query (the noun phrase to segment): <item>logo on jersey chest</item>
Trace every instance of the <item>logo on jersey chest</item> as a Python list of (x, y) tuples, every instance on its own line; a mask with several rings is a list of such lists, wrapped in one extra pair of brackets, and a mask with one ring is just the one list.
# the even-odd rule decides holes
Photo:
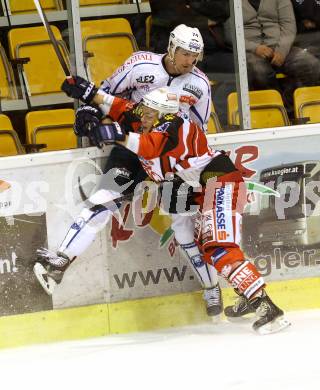
[(198, 87), (194, 85), (188, 83), (183, 86), (183, 91), (186, 91), (197, 97), (199, 100), (202, 97), (203, 93), (203, 91)]
[(160, 125), (159, 125), (152, 130), (155, 132), (159, 132), (163, 133), (167, 131), (171, 123), (170, 122), (166, 122), (164, 123)]
[(148, 84), (153, 84), (155, 79), (155, 76), (153, 75), (144, 75), (146, 76), (141, 76), (136, 79), (137, 82), (140, 83), (146, 84), (150, 83)]
[(185, 103), (191, 106), (195, 104), (196, 104), (197, 100), (192, 96), (188, 95), (181, 95), (179, 100), (181, 104), (182, 103)]

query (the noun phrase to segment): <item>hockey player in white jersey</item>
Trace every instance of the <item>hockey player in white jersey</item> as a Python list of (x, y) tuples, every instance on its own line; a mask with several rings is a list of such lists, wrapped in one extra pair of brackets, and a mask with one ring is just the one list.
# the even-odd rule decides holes
[(107, 78), (101, 85), (100, 89), (113, 95), (119, 95), (136, 102), (139, 102), (145, 94), (160, 87), (168, 86), (172, 92), (177, 93), (180, 97), (180, 109), (186, 114), (205, 131), (206, 131), (211, 109), (211, 90), (209, 81), (206, 75), (196, 67), (197, 62), (202, 60), (204, 44), (199, 30), (182, 24), (177, 26), (170, 34), (167, 54), (157, 54), (150, 52), (137, 52), (125, 61), (123, 65), (118, 68), (111, 77)]
[[(179, 96), (181, 110), (187, 118), (195, 122), (206, 132), (211, 106), (211, 89), (207, 76), (196, 67), (197, 62), (202, 59), (204, 46), (202, 37), (198, 29), (181, 24), (174, 29), (170, 34), (167, 53), (162, 55), (149, 52), (136, 52), (121, 66), (116, 70), (114, 74), (103, 82), (99, 90), (96, 89), (93, 83), (89, 83), (82, 78), (76, 77), (72, 92), (68, 90), (69, 84), (64, 83), (64, 91), (70, 96), (89, 104), (93, 102), (98, 103), (101, 95), (109, 94), (121, 96), (138, 103), (148, 93), (160, 87), (169, 86), (171, 91)], [(217, 274), (213, 267), (207, 265), (202, 268), (206, 274), (201, 276), (200, 280), (210, 280), (210, 284), (201, 282), (204, 289), (204, 296), (208, 316), (214, 316), (220, 314), (223, 309), (222, 297)], [(176, 215), (173, 220), (173, 227), (177, 240), (181, 244), (182, 249), (187, 252), (183, 242), (179, 241), (179, 231), (185, 231), (189, 226), (189, 237), (193, 236), (193, 225), (191, 220), (187, 223), (188, 216)], [(196, 275), (199, 276), (198, 272), (200, 268), (193, 265)], [(200, 258), (196, 245), (193, 243), (193, 249)]]

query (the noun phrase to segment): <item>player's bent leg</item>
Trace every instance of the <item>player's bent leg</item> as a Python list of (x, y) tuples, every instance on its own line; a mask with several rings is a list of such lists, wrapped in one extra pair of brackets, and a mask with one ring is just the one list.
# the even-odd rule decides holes
[(188, 244), (182, 244), (180, 245), (186, 256), (193, 270), (202, 286), (204, 290), (203, 297), (206, 303), (206, 311), (208, 316), (216, 316), (222, 313), (223, 309), (223, 303), (221, 289), (218, 283), (217, 278), (217, 273), (213, 266), (203, 261), (202, 256), (199, 251), (198, 247), (194, 241)]
[(55, 289), (56, 285), (60, 283), (66, 270), (71, 263), (88, 248), (93, 241), (98, 231), (106, 225), (117, 206), (115, 204), (111, 209), (101, 205), (96, 205), (89, 209), (83, 209), (79, 216), (69, 229), (57, 252), (53, 252), (46, 249), (41, 249), (37, 251), (38, 257), (34, 267), (34, 272), (39, 282), (47, 294), (51, 295)]
[(194, 217), (177, 214), (172, 214), (172, 228), (175, 233), (175, 237), (189, 262), (201, 285), (204, 290), (203, 297), (206, 303), (207, 316), (216, 316), (222, 313), (223, 309), (223, 303), (221, 289), (218, 283), (218, 277), (216, 269), (210, 264), (203, 261), (202, 256), (197, 245), (194, 240)]
[(263, 278), (257, 269), (254, 264), (244, 259), (242, 251), (238, 248), (217, 248), (210, 257), (218, 271), (232, 286), (239, 295), (245, 298), (250, 310), (254, 310), (258, 318), (253, 325), (254, 330), (261, 334), (276, 332), (286, 327), (291, 324), (287, 320), (283, 318), (284, 312), (274, 304), (264, 289), (265, 283)]

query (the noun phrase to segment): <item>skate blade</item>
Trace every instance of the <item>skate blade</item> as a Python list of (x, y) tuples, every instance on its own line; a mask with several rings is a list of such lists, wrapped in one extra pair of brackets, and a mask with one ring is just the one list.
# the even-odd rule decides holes
[(279, 332), (284, 329), (291, 325), (291, 324), (287, 319), (282, 316), (277, 318), (273, 321), (257, 329), (256, 332), (261, 335), (265, 335)]
[(222, 320), (222, 313), (220, 313), (220, 314), (208, 317), (210, 318), (210, 322), (213, 324), (219, 324)]
[[(55, 288), (56, 284), (56, 283), (52, 278), (47, 275), (47, 271), (43, 266), (43, 265), (39, 263), (35, 263), (34, 267), (33, 268), (34, 273), (38, 281), (47, 294), (51, 296)], [(45, 279), (44, 275), (46, 275)]]

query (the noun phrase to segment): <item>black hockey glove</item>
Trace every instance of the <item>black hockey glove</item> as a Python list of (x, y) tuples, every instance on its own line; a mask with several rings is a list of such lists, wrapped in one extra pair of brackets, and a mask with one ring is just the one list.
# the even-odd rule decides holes
[(107, 143), (112, 143), (116, 141), (124, 141), (126, 137), (126, 133), (124, 129), (120, 126), (118, 122), (113, 122), (109, 124), (101, 124), (99, 127), (100, 135), (104, 142)]
[(117, 122), (114, 122), (110, 124), (101, 124), (96, 126), (94, 122), (90, 122), (88, 128), (88, 136), (92, 144), (100, 148), (105, 144), (111, 144), (117, 141), (125, 141), (125, 133)]
[(94, 106), (84, 105), (79, 108), (76, 112), (74, 127), (74, 131), (77, 136), (89, 136), (89, 131), (94, 127), (98, 127), (103, 116), (102, 112)]
[(103, 116), (100, 110), (95, 107), (87, 105), (84, 105), (79, 108), (76, 113), (76, 117), (74, 127), (74, 131), (76, 135), (81, 136), (85, 136), (89, 137), (91, 144), (100, 148), (106, 143), (112, 143), (116, 141), (121, 141), (125, 140), (126, 135), (124, 130), (120, 126), (116, 121), (110, 124), (101, 124), (101, 120)]
[(79, 99), (85, 103), (89, 104), (92, 101), (98, 90), (95, 86), (94, 83), (90, 82), (79, 76), (74, 76), (72, 80), (67, 79), (62, 83), (61, 88), (67, 95), (67, 96), (71, 97), (75, 99)]

